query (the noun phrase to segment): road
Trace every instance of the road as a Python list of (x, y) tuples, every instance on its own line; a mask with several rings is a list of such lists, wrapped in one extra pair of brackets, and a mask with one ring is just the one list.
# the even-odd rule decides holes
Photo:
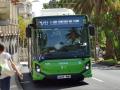
[(23, 90), (120, 90), (120, 69), (119, 67), (115, 68), (117, 67), (112, 67), (104, 66), (93, 64), (93, 76), (92, 78), (88, 78), (83, 81), (85, 82), (74, 82), (70, 81), (72, 82), (62, 81), (47, 81), (39, 82), (35, 85), (32, 81), (30, 75), (28, 71), (27, 66), (25, 66), (23, 67), (24, 71), (24, 79), (25, 80), (21, 81), (21, 84), (23, 88)]

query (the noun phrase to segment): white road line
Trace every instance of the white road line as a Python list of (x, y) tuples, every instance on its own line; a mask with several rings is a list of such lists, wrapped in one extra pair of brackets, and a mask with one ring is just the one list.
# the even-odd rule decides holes
[(102, 80), (98, 79), (94, 77), (91, 78), (93, 79), (100, 82), (105, 82)]

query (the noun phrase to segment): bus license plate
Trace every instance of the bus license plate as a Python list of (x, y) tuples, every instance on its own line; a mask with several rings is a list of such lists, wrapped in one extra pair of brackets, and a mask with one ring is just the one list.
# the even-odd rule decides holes
[(58, 74), (57, 79), (60, 79), (71, 78), (71, 75), (59, 75)]

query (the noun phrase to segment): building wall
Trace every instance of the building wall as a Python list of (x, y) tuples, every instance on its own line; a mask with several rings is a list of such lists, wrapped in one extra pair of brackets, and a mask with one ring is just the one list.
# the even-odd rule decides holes
[[(0, 6), (4, 3), (9, 3), (10, 4), (9, 9), (10, 9), (10, 13), (9, 14), (10, 18), (7, 19), (8, 22), (9, 23), (4, 26), (1, 26), (0, 24), (0, 42), (4, 44), (6, 48), (6, 51), (10, 52), (13, 56), (16, 56), (13, 58), (17, 58), (18, 51), (17, 48), (19, 44), (17, 43), (19, 43), (18, 40), (19, 30), (18, 23), (18, 19), (17, 6), (9, 0), (0, 0)], [(6, 19), (0, 19), (0, 21), (4, 21)], [(1, 11), (2, 9), (2, 7), (0, 7)]]
[[(18, 51), (19, 47), (19, 29), (18, 20), (18, 16), (23, 16), (24, 19), (27, 19), (28, 16), (30, 19), (31, 15), (31, 7), (32, 7), (30, 2), (26, 0), (19, 0), (19, 3), (18, 0), (0, 0), (0, 43), (3, 43), (5, 46), (6, 47), (6, 51), (7, 51), (12, 55), (13, 55), (14, 60), (17, 62), (19, 61), (19, 57), (18, 59), (20, 51), (19, 49)], [(22, 6), (19, 6), (19, 4), (22, 4)], [(7, 10), (5, 8), (8, 7)], [(4, 11), (6, 10), (6, 12)]]
[(18, 8), (18, 12), (19, 16), (21, 16), (26, 19), (31, 17), (31, 12), (32, 14), (31, 8), (32, 10), (32, 6), (31, 2), (27, 1), (21, 1), (20, 3), (19, 1)]

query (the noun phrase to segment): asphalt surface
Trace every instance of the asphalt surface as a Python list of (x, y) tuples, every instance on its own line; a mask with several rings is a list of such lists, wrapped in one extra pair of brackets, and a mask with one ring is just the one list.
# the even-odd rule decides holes
[(93, 76), (92, 78), (88, 78), (83, 81), (85, 82), (81, 82), (65, 81), (57, 81), (59, 80), (52, 81), (48, 80), (50, 81), (45, 81), (34, 83), (33, 82), (29, 73), (28, 69), (26, 65), (23, 65), (23, 68), (24, 78), (21, 82), (20, 80), (21, 87), (22, 85), (23, 90), (120, 90), (120, 67), (108, 66), (102, 66), (97, 64), (93, 64)]

